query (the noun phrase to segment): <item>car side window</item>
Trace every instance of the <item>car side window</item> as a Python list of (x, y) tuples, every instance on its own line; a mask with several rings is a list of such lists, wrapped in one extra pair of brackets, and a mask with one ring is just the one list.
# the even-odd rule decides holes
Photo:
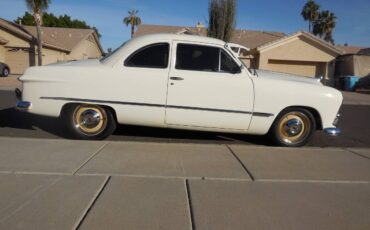
[(221, 50), (221, 69), (220, 67), (221, 72), (234, 73), (240, 73), (240, 68), (230, 56), (225, 51)]
[(176, 64), (175, 69), (186, 70), (205, 71), (218, 72), (219, 65), (218, 61), (219, 57), (219, 48), (198, 45), (182, 44), (178, 44), (177, 49)]
[(124, 63), (125, 67), (158, 68), (166, 68), (168, 67), (169, 55), (169, 44), (167, 43), (155, 43), (157, 44), (152, 44), (144, 47), (136, 51), (128, 57)]
[(215, 47), (198, 45), (186, 44), (177, 44), (176, 64), (174, 68), (182, 70), (202, 71), (213, 72), (219, 72), (236, 73), (240, 72), (240, 68), (232, 59), (226, 52), (219, 48)]

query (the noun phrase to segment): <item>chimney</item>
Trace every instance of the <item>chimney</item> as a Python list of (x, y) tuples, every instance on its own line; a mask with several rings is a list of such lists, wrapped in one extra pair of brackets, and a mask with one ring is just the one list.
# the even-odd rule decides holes
[(199, 28), (204, 28), (205, 27), (203, 23), (202, 25), (202, 23), (198, 21), (196, 25), (196, 28), (201, 29)]

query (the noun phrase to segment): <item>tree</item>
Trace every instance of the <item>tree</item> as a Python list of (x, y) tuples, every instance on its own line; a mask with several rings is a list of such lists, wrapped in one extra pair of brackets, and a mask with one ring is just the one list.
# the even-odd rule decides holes
[(38, 65), (42, 65), (42, 39), (41, 28), (43, 21), (42, 22), (42, 17), (43, 11), (47, 10), (49, 5), (51, 2), (51, 0), (26, 0), (26, 4), (29, 9), (32, 13), (36, 24), (37, 35), (37, 39)]
[(309, 32), (312, 33), (313, 31), (313, 26), (315, 22), (318, 18), (319, 16), (319, 12), (320, 6), (317, 4), (312, 0), (308, 0), (304, 6), (302, 10), (301, 14), (304, 19), (304, 20), (309, 22)]
[(333, 33), (333, 31), (336, 25), (336, 18), (335, 14), (327, 10), (325, 11), (320, 12), (318, 19), (315, 21), (313, 29), (313, 33), (326, 41), (331, 43), (334, 44)]
[(123, 23), (127, 26), (131, 25), (131, 39), (134, 36), (135, 28), (136, 27), (141, 24), (141, 18), (137, 16), (138, 12), (138, 10), (130, 10), (132, 11), (128, 11), (128, 16), (123, 19)]
[[(58, 17), (51, 13), (43, 13), (42, 16), (43, 26), (49, 27), (70, 28), (90, 29), (94, 29), (100, 39), (101, 35), (96, 27), (92, 27), (88, 25), (85, 21), (74, 19), (67, 15), (62, 15), (58, 16)], [(36, 24), (34, 18), (30, 13), (26, 12), (25, 13), (22, 17), (18, 17), (14, 22), (29, 26), (35, 26)]]
[(209, 0), (209, 22), (207, 34), (210, 37), (218, 38), (227, 42), (231, 40), (236, 24), (236, 4), (237, 6), (236, 0)]

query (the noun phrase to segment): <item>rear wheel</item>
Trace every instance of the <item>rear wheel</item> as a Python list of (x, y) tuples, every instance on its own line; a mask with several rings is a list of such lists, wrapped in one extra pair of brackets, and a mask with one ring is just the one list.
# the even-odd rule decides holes
[(116, 127), (116, 122), (112, 113), (110, 110), (97, 105), (79, 104), (81, 105), (69, 105), (65, 110), (63, 115), (67, 127), (70, 134), (74, 137), (80, 139), (89, 139), (96, 140), (103, 139), (107, 137), (113, 133)]
[(312, 137), (316, 129), (316, 125), (315, 120), (312, 114), (308, 110), (297, 108), (292, 108), (283, 111), (277, 118), (274, 123), (270, 130), (270, 134), (273, 140), (277, 145), (289, 147), (299, 147), (304, 145), (308, 143)]

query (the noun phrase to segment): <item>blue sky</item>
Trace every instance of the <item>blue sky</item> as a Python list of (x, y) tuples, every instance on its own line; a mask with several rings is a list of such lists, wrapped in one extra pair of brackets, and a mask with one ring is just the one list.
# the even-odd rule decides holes
[[(62, 0), (52, 0), (52, 3), (48, 11), (57, 15), (63, 14), (67, 14), (77, 19), (84, 20), (89, 24), (97, 27), (102, 35), (101, 41), (104, 48), (114, 48), (130, 38), (130, 29), (122, 24), (122, 19), (127, 15), (127, 11), (131, 9), (138, 9), (143, 23), (148, 24), (193, 26), (199, 21), (206, 24), (207, 16), (208, 0), (185, 0), (181, 1), (171, 0)], [(306, 0), (238, 0), (238, 8), (237, 27), (241, 29), (247, 29), (284, 32), (288, 34), (293, 33), (299, 30), (307, 30), (308, 24), (304, 21), (300, 15), (301, 10)], [(365, 46), (370, 46), (370, 0), (315, 0), (322, 8), (334, 12), (337, 16), (337, 26), (334, 33), (334, 38), (337, 44), (342, 44), (347, 43), (352, 45)], [(0, 0), (0, 17), (9, 20), (15, 19), (26, 11), (24, 0)]]

